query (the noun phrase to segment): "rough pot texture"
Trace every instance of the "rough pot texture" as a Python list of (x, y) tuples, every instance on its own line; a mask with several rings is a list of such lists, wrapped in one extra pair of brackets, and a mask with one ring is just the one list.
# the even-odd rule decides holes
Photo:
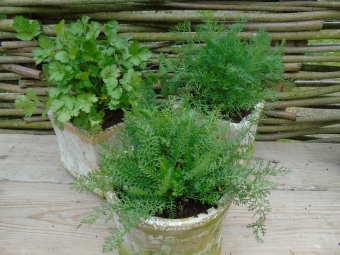
[[(222, 241), (221, 237), (223, 222), (232, 201), (228, 201), (224, 206), (220, 206), (216, 209), (211, 207), (207, 213), (201, 213), (196, 217), (192, 217), (180, 219), (168, 219), (157, 217), (152, 217), (147, 220), (141, 220), (139, 226), (130, 230), (130, 232), (125, 235), (123, 244), (119, 245), (119, 255), (209, 255), (217, 255), (221, 254)], [(117, 226), (119, 226), (119, 214), (114, 214), (115, 220)], [(112, 194), (106, 194), (107, 200), (112, 202)]]
[(225, 139), (227, 140), (233, 137), (244, 135), (244, 136), (240, 143), (243, 147), (243, 150), (251, 157), (254, 152), (255, 147), (254, 149), (255, 136), (257, 128), (261, 113), (264, 107), (264, 103), (260, 101), (255, 107), (255, 108), (252, 113), (241, 120), (242, 121), (238, 123), (228, 122), (224, 122), (228, 125), (230, 125), (228, 132), (226, 134)]
[(96, 135), (90, 135), (85, 131), (75, 127), (70, 122), (64, 123), (64, 130), (62, 131), (55, 125), (53, 113), (49, 112), (48, 115), (51, 121), (57, 137), (61, 156), (61, 164), (71, 175), (77, 179), (88, 174), (91, 171), (98, 169), (98, 164), (99, 146), (101, 143), (108, 144), (113, 144), (117, 134), (124, 128), (125, 124), (123, 123), (118, 124)]

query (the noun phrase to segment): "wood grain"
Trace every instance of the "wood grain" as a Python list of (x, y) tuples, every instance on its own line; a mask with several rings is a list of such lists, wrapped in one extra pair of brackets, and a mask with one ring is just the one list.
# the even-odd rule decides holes
[[(77, 227), (83, 217), (92, 212), (92, 208), (105, 201), (91, 193), (78, 193), (71, 188), (72, 178), (60, 165), (59, 151), (56, 136), (12, 135), (0, 135), (0, 255), (43, 255), (47, 254), (64, 255), (92, 255), (101, 254), (102, 245), (110, 230), (114, 226), (112, 222), (106, 225), (102, 219), (90, 226)], [(282, 143), (268, 142), (256, 142), (254, 159), (259, 158), (272, 161), (291, 169), (293, 173), (274, 177), (279, 183), (279, 187), (271, 192), (269, 197), (272, 209), (266, 223), (267, 233), (262, 244), (256, 242), (252, 233), (246, 226), (256, 219), (244, 206), (232, 206), (224, 223), (222, 255), (275, 255), (283, 254), (312, 255), (316, 254), (329, 255), (340, 255), (340, 145), (330, 144)], [(118, 255), (115, 250), (112, 255)]]

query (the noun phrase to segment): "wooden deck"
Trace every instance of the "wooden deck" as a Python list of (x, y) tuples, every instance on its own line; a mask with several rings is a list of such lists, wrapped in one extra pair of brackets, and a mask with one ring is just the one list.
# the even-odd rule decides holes
[[(0, 135), (0, 255), (44, 255), (48, 254), (61, 255), (92, 255), (101, 254), (101, 248), (104, 240), (112, 226), (100, 221), (91, 226), (76, 228), (81, 218), (91, 212), (91, 208), (98, 206), (103, 200), (92, 194), (78, 193), (70, 188), (74, 179), (60, 166), (58, 145), (55, 136), (11, 135)], [(223, 238), (223, 255), (267, 255), (282, 254), (309, 255), (313, 254), (330, 255), (340, 255), (340, 144), (324, 144), (257, 142), (254, 157), (277, 161), (282, 165), (291, 169), (291, 174), (275, 177), (280, 184), (278, 188), (272, 191), (270, 197), (272, 212), (268, 215), (267, 230), (263, 244), (258, 244), (246, 225), (252, 221), (252, 214), (248, 213), (245, 207), (232, 206), (224, 223)]]

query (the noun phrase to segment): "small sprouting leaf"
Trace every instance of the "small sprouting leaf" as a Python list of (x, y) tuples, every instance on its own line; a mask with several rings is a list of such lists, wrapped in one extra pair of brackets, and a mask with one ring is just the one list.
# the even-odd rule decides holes
[(69, 57), (67, 52), (65, 51), (60, 51), (55, 54), (55, 59), (59, 60), (60, 62), (65, 63), (69, 62)]
[(33, 39), (34, 37), (38, 36), (41, 32), (41, 28), (39, 22), (35, 20), (31, 22), (26, 18), (25, 18), (22, 16), (16, 16), (14, 19), (13, 26), (12, 24), (13, 27), (16, 31), (17, 32), (16, 37), (21, 40), (25, 41), (29, 41)]

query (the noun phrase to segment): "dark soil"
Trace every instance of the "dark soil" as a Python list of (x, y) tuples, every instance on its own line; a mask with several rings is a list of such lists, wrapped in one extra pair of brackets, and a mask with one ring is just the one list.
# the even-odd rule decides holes
[[(187, 199), (189, 200), (185, 202), (181, 200), (176, 203), (177, 211), (176, 219), (189, 217), (196, 216), (201, 213), (206, 213), (207, 215), (208, 211), (207, 210), (212, 207), (211, 205), (203, 204), (201, 204), (201, 202), (193, 200), (194, 199)], [(170, 218), (169, 213), (170, 212), (165, 211), (161, 214), (157, 215), (156, 216), (164, 218)]]
[(103, 130), (104, 130), (119, 123), (123, 122), (124, 115), (124, 111), (120, 109), (116, 109), (118, 110), (109, 110), (105, 111), (105, 114), (102, 125)]
[(242, 119), (248, 115), (251, 114), (252, 110), (243, 110), (233, 116), (230, 117), (230, 120), (235, 123), (237, 123), (241, 122)]

